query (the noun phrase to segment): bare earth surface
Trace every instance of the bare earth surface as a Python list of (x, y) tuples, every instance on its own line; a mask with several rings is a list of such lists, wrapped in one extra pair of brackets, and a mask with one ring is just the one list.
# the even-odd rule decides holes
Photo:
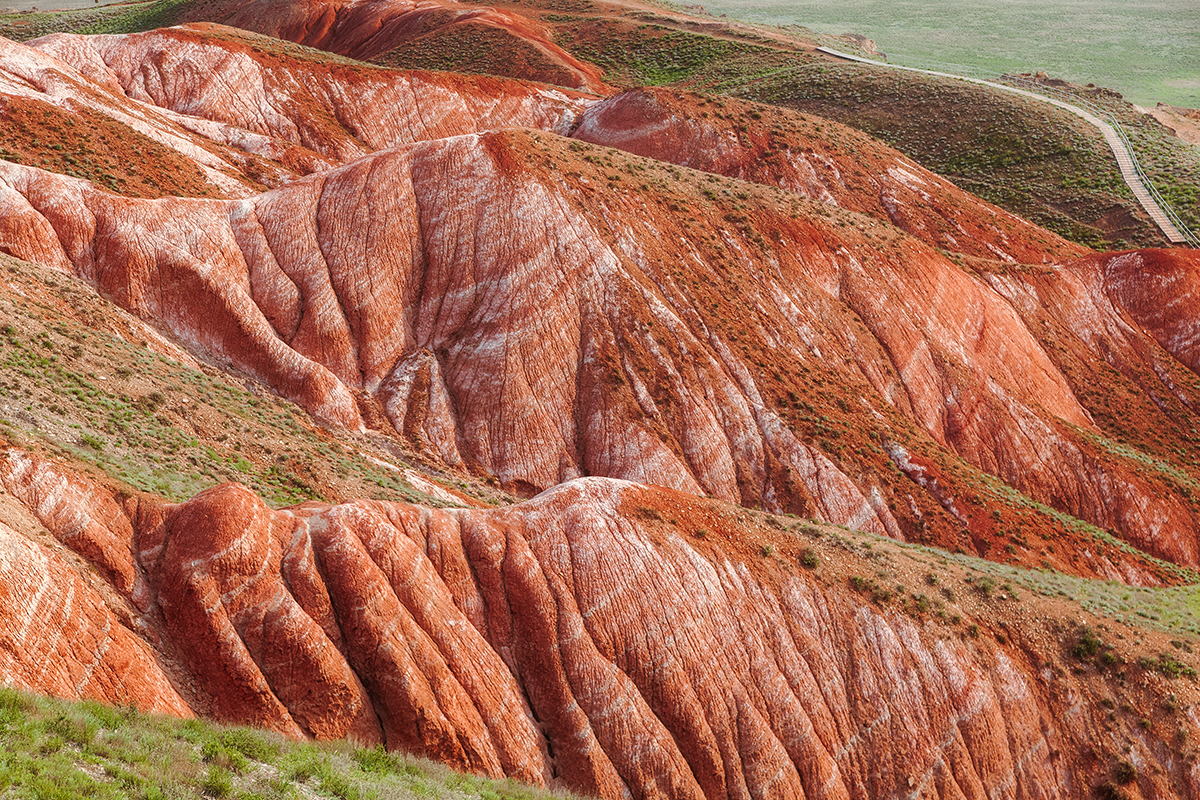
[(1196, 146), (1200, 146), (1200, 110), (1180, 108), (1164, 104), (1160, 104), (1152, 109), (1142, 109), (1172, 131), (1179, 138)]

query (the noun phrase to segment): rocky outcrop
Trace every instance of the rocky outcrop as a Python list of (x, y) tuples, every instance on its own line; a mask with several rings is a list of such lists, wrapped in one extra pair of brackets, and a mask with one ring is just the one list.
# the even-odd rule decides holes
[(589, 101), (566, 91), (489, 77), (377, 69), (324, 54), (306, 58), (298, 49), (279, 51), (280, 42), (220, 26), (202, 25), (125, 36), (97, 37), (53, 35), (28, 45), (0, 39), (0, 104), (6, 111), (0, 126), (6, 159), (90, 179), (110, 190), (137, 196), (188, 195), (240, 197), (349, 161), (380, 148), (513, 125), (566, 131)]
[[(150, 644), (155, 636), (143, 638), (133, 604), (112, 600), (114, 595), (146, 601), (145, 586), (134, 586), (133, 525), (109, 493), (20, 451), (8, 450), (0, 458), (0, 473), (10, 494), (0, 495), (0, 647), (0, 683), (72, 699), (91, 698), (168, 714), (191, 716), (191, 708), (179, 694)], [(48, 528), (64, 548), (40, 541), (38, 534)], [(96, 566), (106, 581), (78, 565), (80, 555)]]
[[(563, 785), (601, 797), (923, 797), (1004, 796), (1085, 797), (1104, 778), (1113, 748), (1136, 761), (1142, 797), (1198, 796), (1200, 780), (1130, 718), (1113, 728), (1101, 703), (1111, 691), (1104, 682), (1059, 672), (1055, 622), (1034, 616), (1009, 623), (1009, 642), (983, 607), (984, 636), (972, 639), (953, 623), (861, 597), (833, 576), (789, 568), (797, 542), (735, 508), (694, 496), (591, 477), (566, 483), (525, 504), (503, 509), (445, 511), (372, 501), (271, 510), (242, 486), (220, 485), (179, 506), (141, 499), (138, 512), (116, 526), (128, 530), (153, 603), (142, 622), (175, 649), (196, 701), (220, 719), (265, 725), (295, 735), (346, 736), (422, 753), (463, 769), (545, 785)], [(6, 483), (32, 471), (48, 477), (57, 467), (12, 454), (4, 465)], [(44, 635), (47, 621), (5, 606), (0, 633), (24, 628)], [(43, 597), (60, 597), (80, 580), (60, 571), (41, 580)], [(10, 679), (45, 690), (35, 661), (8, 668)], [(22, 563), (38, 563), (37, 545), (6, 532)], [(750, 555), (747, 539), (773, 541), (781, 560)], [(67, 614), (85, 643), (98, 624), (90, 616)], [(92, 657), (61, 653), (64, 672)], [(0, 573), (6, 592), (22, 583), (10, 570)], [(86, 686), (85, 695), (110, 697), (102, 687)], [(61, 515), (47, 519), (52, 532), (65, 524)]]
[(1200, 275), (1200, 263), (1188, 250), (1151, 250), (1093, 257), (1075, 267), (1080, 270), (1095, 271), (1105, 292), (1115, 306), (1125, 311), (1135, 323), (1148, 333), (1172, 356), (1194, 372), (1200, 372)]

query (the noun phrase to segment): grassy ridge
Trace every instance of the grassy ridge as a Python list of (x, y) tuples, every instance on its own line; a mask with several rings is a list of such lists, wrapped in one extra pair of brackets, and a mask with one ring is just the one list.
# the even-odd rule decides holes
[[(1134, 200), (1099, 132), (1063, 110), (971, 84), (854, 64), (835, 63), (739, 33), (719, 36), (679, 29), (684, 23), (656, 14), (654, 24), (597, 16), (550, 15), (544, 17), (556, 26), (558, 43), (577, 56), (606, 68), (605, 79), (618, 85), (656, 84), (723, 93), (815, 114), (855, 127), (883, 141), (986, 200), (1081, 244), (1101, 249), (1164, 245), (1165, 241)], [(1180, 147), (1143, 136), (1134, 139), (1139, 154), (1159, 152), (1159, 160), (1149, 159), (1148, 170), (1173, 200), (1183, 200), (1182, 214), (1192, 213), (1193, 193), (1200, 190), (1200, 170), (1178, 171)]]
[(203, 797), (239, 800), (274, 800), (321, 797), (355, 800), (438, 797), (447, 800), (539, 800), (567, 795), (539, 790), (511, 780), (498, 781), (457, 773), (433, 762), (342, 742), (319, 743), (294, 741), (265, 731), (224, 727), (207, 721), (141, 714), (133, 708), (113, 708), (91, 701), (72, 703), (0, 687), (0, 797), (45, 800), (74, 800), (85, 796), (105, 800), (189, 800)]

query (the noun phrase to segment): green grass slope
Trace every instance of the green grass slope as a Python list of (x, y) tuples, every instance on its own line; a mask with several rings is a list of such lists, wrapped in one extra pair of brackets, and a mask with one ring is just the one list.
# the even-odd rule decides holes
[(74, 800), (85, 797), (107, 800), (186, 800), (192, 798), (229, 798), (233, 800), (271, 800), (289, 798), (337, 798), (341, 800), (440, 798), (447, 800), (539, 800), (571, 797), (532, 788), (510, 780), (498, 781), (457, 773), (433, 762), (344, 742), (298, 742), (264, 731), (219, 726), (202, 720), (145, 715), (131, 708), (114, 708), (88, 701), (76, 703), (41, 697), (9, 688), (0, 688), (0, 797), (33, 800)]

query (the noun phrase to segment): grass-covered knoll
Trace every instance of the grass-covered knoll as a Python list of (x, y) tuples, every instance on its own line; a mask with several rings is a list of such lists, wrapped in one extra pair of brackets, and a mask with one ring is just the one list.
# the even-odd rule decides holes
[(606, 81), (621, 86), (658, 85), (675, 84), (694, 79), (726, 62), (743, 60), (748, 56), (766, 57), (774, 55), (773, 51), (759, 45), (672, 28), (655, 23), (616, 23), (607, 19), (568, 19), (557, 24), (556, 41), (577, 57), (596, 64), (604, 69)]
[[(318, 427), (303, 411), (248, 379), (238, 379), (173, 349), (153, 331), (70, 276), (4, 256), (0, 260), (4, 291), (0, 289), (0, 439), (87, 463), (136, 490), (151, 492), (180, 501), (225, 480), (244, 483), (274, 506), (316, 499), (333, 501), (363, 497), (443, 505), (443, 501), (414, 489), (402, 469), (422, 463), (392, 440), (335, 432)], [(501, 494), (460, 478), (449, 478), (446, 484), (503, 502)]]
[(736, 93), (759, 101), (790, 107), (840, 121), (875, 136), (979, 196), (1074, 241), (1098, 248), (1115, 248), (1162, 245), (1165, 241), (1137, 204), (1120, 175), (1113, 156), (1097, 130), (1072, 114), (1047, 104), (964, 82), (855, 64), (811, 63), (759, 81)]
[(1186, 143), (1171, 134), (1152, 118), (1126, 110), (1118, 115), (1142, 166), (1153, 185), (1193, 234), (1200, 235), (1200, 146)]
[(65, 800), (86, 797), (108, 800), (181, 800), (204, 797), (237, 800), (271, 800), (287, 798), (336, 798), (343, 800), (438, 798), (449, 800), (537, 800), (568, 795), (537, 790), (511, 780), (497, 781), (461, 774), (431, 762), (375, 748), (360, 748), (346, 742), (319, 743), (291, 741), (275, 734), (244, 728), (226, 728), (203, 720), (144, 715), (131, 708), (115, 708), (88, 701), (75, 704), (0, 687), (0, 796), (16, 799)]
[(372, 59), (372, 63), (393, 69), (431, 69), (470, 74), (505, 75), (559, 85), (573, 85), (574, 73), (534, 43), (506, 29), (474, 20), (435, 27), (426, 34), (414, 37)]
[(129, 5), (124, 13), (101, 19), (81, 29), (80, 33), (129, 33), (174, 25), (182, 21), (181, 13), (190, 4), (191, 0), (158, 0), (150, 3), (136, 3)]

